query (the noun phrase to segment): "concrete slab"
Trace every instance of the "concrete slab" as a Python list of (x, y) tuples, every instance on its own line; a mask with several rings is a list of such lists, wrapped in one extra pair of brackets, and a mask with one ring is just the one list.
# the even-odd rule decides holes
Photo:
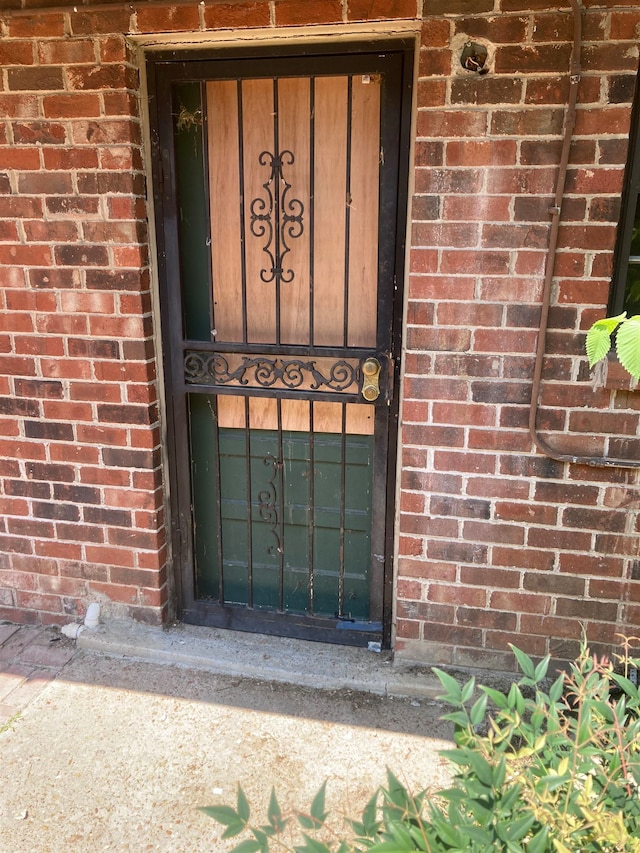
[(77, 640), (79, 648), (107, 655), (168, 664), (209, 672), (325, 689), (363, 691), (381, 695), (434, 698), (443, 692), (440, 683), (426, 667), (402, 667), (393, 663), (390, 653), (377, 653), (364, 649), (178, 624), (165, 629), (145, 626), (138, 623), (111, 621), (93, 630), (84, 630)]
[[(0, 735), (0, 853), (80, 853), (84, 850), (180, 853), (226, 853), (238, 840), (222, 840), (220, 827), (197, 810), (197, 806), (234, 802), (238, 782), (245, 790), (257, 820), (264, 821), (271, 788), (275, 785), (284, 808), (307, 808), (324, 779), (328, 779), (328, 803), (337, 814), (355, 815), (384, 778), (387, 766), (415, 789), (448, 785), (450, 769), (436, 751), (450, 747), (450, 725), (438, 721), (444, 709), (433, 701), (395, 698), (343, 689), (331, 691), (257, 680), (91, 652), (82, 649)], [(253, 639), (255, 667), (277, 647)], [(178, 644), (190, 631), (168, 634)], [(370, 665), (384, 666), (375, 656)]]

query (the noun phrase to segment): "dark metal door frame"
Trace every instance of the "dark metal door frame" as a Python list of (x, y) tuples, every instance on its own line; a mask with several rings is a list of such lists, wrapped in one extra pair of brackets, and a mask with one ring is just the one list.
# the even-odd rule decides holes
[[(323, 45), (282, 45), (266, 49), (228, 49), (205, 56), (202, 51), (166, 51), (150, 54), (147, 62), (158, 263), (166, 394), (166, 417), (170, 487), (170, 525), (178, 606), (183, 621), (359, 645), (381, 639), (383, 649), (391, 645), (396, 462), (399, 400), (398, 396), (402, 331), (402, 297), (404, 270), (412, 75), (415, 42), (406, 39), (384, 42)], [(187, 419), (184, 355), (189, 345), (182, 330), (182, 299), (175, 279), (179, 274), (178, 213), (171, 113), (172, 87), (176, 82), (221, 78), (239, 79), (246, 71), (248, 61), (253, 63), (252, 75), (261, 76), (258, 60), (266, 60), (261, 75), (271, 77), (316, 74), (320, 73), (381, 74), (383, 78), (381, 113), (381, 144), (385, 154), (379, 200), (380, 246), (378, 260), (379, 288), (383, 282), (394, 295), (379, 311), (378, 340), (381, 354), (391, 351), (385, 383), (390, 393), (386, 411), (376, 407), (375, 435), (383, 435), (374, 452), (386, 457), (385, 487), (373, 489), (373, 519), (382, 519), (373, 553), (382, 567), (382, 583), (371, 594), (377, 596), (382, 619), (382, 634), (346, 629), (336, 631), (335, 620), (316, 619), (311, 631), (305, 619), (262, 611), (257, 623), (250, 610), (219, 605), (213, 615), (210, 604), (193, 598), (193, 553), (190, 474), (185, 426)], [(199, 349), (215, 351), (216, 347), (198, 344)], [(269, 346), (258, 345), (255, 351), (266, 352)], [(284, 347), (295, 357), (295, 347)], [(395, 229), (380, 227), (392, 222)]]

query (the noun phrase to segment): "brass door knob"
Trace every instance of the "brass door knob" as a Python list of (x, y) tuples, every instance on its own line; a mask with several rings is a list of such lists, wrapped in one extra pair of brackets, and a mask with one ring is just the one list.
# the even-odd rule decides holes
[(362, 366), (363, 381), (362, 392), (362, 397), (369, 402), (375, 401), (378, 397), (380, 393), (379, 378), (381, 370), (380, 362), (374, 357), (366, 359)]

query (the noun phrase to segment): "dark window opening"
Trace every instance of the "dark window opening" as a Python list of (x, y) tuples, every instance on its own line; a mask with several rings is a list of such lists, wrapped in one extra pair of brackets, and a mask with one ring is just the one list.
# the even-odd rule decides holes
[(626, 310), (628, 316), (640, 315), (640, 78), (636, 82), (636, 89), (631, 124), (629, 149), (622, 200), (622, 209), (614, 260), (613, 283), (609, 313), (615, 316)]

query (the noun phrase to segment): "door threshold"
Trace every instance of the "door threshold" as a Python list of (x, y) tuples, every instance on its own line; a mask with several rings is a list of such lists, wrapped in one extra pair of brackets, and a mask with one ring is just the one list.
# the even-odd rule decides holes
[(166, 628), (149, 626), (131, 621), (109, 620), (95, 629), (82, 631), (77, 642), (80, 649), (115, 657), (120, 657), (257, 680), (294, 684), (305, 687), (328, 690), (347, 690), (399, 697), (434, 699), (442, 692), (441, 684), (432, 673), (425, 669), (395, 664), (391, 652), (376, 653), (366, 649), (287, 638), (175, 623)]

